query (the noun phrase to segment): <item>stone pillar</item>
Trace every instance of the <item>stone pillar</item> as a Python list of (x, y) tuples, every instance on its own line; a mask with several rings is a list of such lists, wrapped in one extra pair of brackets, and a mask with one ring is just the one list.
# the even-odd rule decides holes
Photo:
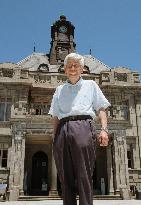
[(53, 197), (58, 196), (57, 185), (57, 172), (55, 162), (53, 155), (53, 151), (52, 154), (52, 165), (51, 170), (52, 168), (51, 175), (51, 186), (49, 194), (51, 196), (55, 196)]
[(114, 159), (116, 160), (116, 173), (119, 179), (119, 183), (117, 180), (118, 184), (117, 189), (119, 188), (121, 196), (124, 199), (130, 199), (129, 181), (128, 165), (127, 158), (127, 148), (125, 134), (125, 130), (121, 130), (121, 129), (116, 132), (116, 147), (117, 151), (116, 156), (118, 158)]
[(24, 189), (23, 191), (24, 186), (23, 188), (24, 176), (25, 173), (24, 172), (24, 167), (25, 153), (25, 136), (23, 136), (22, 138), (22, 142), (21, 146), (22, 144), (21, 149), (21, 170), (20, 185), (20, 193), (18, 194), (23, 195), (24, 195)]
[(113, 150), (114, 154), (114, 163), (113, 161), (115, 168), (115, 177), (114, 175), (115, 179), (115, 185), (114, 183), (115, 187), (115, 193), (118, 194), (120, 193), (119, 187), (120, 185), (120, 180), (119, 165), (120, 167), (119, 162), (120, 164), (119, 159), (119, 155), (117, 154), (119, 154), (118, 150), (118, 146), (116, 138), (116, 134), (114, 133), (113, 143), (113, 147), (114, 151)]
[(12, 140), (12, 144), (11, 151), (9, 158), (10, 169), (9, 180), (8, 195), (8, 200), (12, 201), (17, 200), (18, 196), (17, 191), (15, 191), (14, 184), (14, 179), (13, 181), (14, 176), (15, 160), (15, 156), (16, 158), (15, 153), (15, 141), (13, 136)]
[(24, 168), (24, 162), (25, 142), (23, 137), (23, 133), (20, 131), (15, 131), (17, 132), (13, 132), (12, 146), (11, 155), (11, 164), (10, 168), (9, 185), (9, 199), (10, 201), (14, 201), (18, 200), (19, 195), (22, 193), (23, 193), (23, 186)]
[(141, 135), (140, 128), (141, 123), (139, 121), (141, 114), (139, 109), (139, 105), (138, 102), (139, 104), (137, 97), (133, 96), (135, 95), (130, 95), (129, 105), (130, 113), (130, 122), (132, 125), (132, 129), (127, 129), (127, 132), (126, 132), (128, 136), (133, 136), (136, 140), (135, 149), (132, 151), (136, 152), (133, 154), (134, 160), (134, 169), (138, 169), (140, 166), (140, 161), (141, 157), (140, 156), (140, 152), (141, 146), (139, 142), (139, 139), (141, 136), (140, 137), (138, 136)]
[(135, 159), (138, 161), (138, 168), (141, 168), (141, 100), (140, 96), (137, 97), (136, 95), (136, 98), (134, 99), (135, 103), (134, 101), (135, 105), (136, 119), (137, 134), (138, 139), (137, 142), (139, 154), (139, 160)]
[(115, 193), (114, 186), (114, 166), (113, 157), (112, 146), (113, 146), (111, 143), (111, 145), (107, 147), (107, 160), (108, 158), (107, 163), (107, 168), (108, 182), (108, 193), (109, 195), (113, 195)]

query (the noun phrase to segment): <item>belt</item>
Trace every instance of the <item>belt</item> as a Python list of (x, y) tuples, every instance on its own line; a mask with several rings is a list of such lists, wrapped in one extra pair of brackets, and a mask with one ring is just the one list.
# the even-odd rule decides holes
[(60, 119), (60, 123), (63, 123), (69, 121), (75, 121), (80, 120), (93, 119), (90, 115), (78, 115), (74, 116), (70, 116)]

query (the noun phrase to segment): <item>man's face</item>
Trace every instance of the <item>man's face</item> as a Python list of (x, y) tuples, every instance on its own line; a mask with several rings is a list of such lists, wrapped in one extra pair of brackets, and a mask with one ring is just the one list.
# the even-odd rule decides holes
[(64, 68), (65, 69), (65, 73), (70, 81), (71, 81), (72, 84), (76, 83), (79, 79), (81, 74), (83, 71), (83, 66), (81, 66), (78, 60), (72, 59), (68, 59), (68, 61)]

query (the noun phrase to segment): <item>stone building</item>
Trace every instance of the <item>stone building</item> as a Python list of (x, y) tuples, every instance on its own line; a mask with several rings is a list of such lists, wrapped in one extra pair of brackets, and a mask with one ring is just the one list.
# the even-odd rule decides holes
[[(16, 64), (14, 63), (1, 63), (0, 66), (0, 183), (7, 184), (7, 192), (9, 196), (9, 200), (17, 200), (20, 195), (43, 195), (55, 197), (61, 193), (61, 189), (52, 153), (52, 129), (51, 118), (48, 113), (52, 97), (56, 87), (66, 81), (66, 77), (63, 68), (63, 60), (68, 53), (75, 51), (74, 32), (75, 26), (62, 15), (59, 20), (54, 23), (51, 27), (51, 46), (49, 54), (35, 52), (26, 58)], [(125, 199), (131, 198), (129, 190), (133, 191), (141, 185), (141, 86), (139, 77), (139, 73), (133, 71), (124, 67), (119, 67), (111, 68), (100, 61), (92, 55), (85, 55), (85, 64), (83, 78), (95, 80), (99, 85), (109, 101), (110, 101), (112, 106), (107, 111), (109, 122), (110, 137), (111, 141), (108, 147), (97, 147), (97, 158), (93, 178), (93, 184), (94, 194), (120, 195)], [(97, 130), (101, 129), (97, 119), (96, 124)], [(104, 180), (104, 187), (102, 184)]]

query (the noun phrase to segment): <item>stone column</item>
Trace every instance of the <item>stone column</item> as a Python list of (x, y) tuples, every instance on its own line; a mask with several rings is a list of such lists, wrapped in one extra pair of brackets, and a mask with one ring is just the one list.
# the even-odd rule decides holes
[(141, 169), (141, 99), (138, 95), (138, 98), (136, 95), (136, 98), (134, 99), (135, 103), (134, 101), (135, 105), (136, 120), (137, 134), (137, 139), (138, 137), (137, 142), (139, 155), (139, 159), (137, 160), (136, 158), (136, 161), (138, 161), (138, 167), (137, 165), (138, 169), (140, 167)]
[(116, 164), (119, 160), (119, 163), (117, 165), (117, 170), (116, 168), (117, 173), (119, 176), (119, 183), (117, 187), (118, 188), (120, 189), (120, 193), (122, 198), (125, 199), (130, 199), (129, 182), (128, 164), (127, 161), (127, 148), (125, 134), (125, 130), (118, 130), (116, 134), (116, 143), (117, 155)]
[(118, 146), (116, 138), (116, 134), (114, 133), (113, 143), (113, 147), (114, 151), (113, 150), (114, 154), (114, 163), (113, 161), (115, 168), (115, 177), (114, 175), (115, 181), (115, 185), (114, 183), (115, 189), (115, 193), (118, 194), (120, 193), (119, 187), (120, 185), (120, 179), (119, 166), (119, 162), (120, 164), (119, 159), (119, 155), (117, 154), (119, 154), (118, 150)]
[[(127, 129), (127, 135), (132, 136), (136, 139), (136, 143), (135, 147), (136, 146), (134, 150), (135, 152), (133, 156), (134, 158), (134, 169), (136, 169), (140, 167), (141, 163), (140, 164), (141, 160), (140, 162), (141, 157), (140, 156), (141, 142), (139, 142), (139, 139), (141, 139), (141, 122), (139, 122), (141, 114), (141, 112), (139, 108), (139, 104), (137, 96), (131, 95), (130, 96), (129, 104), (130, 114), (130, 121), (132, 125), (132, 131), (131, 128), (129, 129)], [(141, 102), (140, 103), (141, 105)]]
[[(10, 169), (9, 180), (8, 195), (8, 200), (10, 200), (10, 201), (15, 199), (16, 201), (18, 196), (17, 195), (14, 190), (14, 182), (13, 180), (14, 176), (15, 160), (15, 141), (13, 136), (12, 140), (12, 144), (10, 153), (9, 158)], [(14, 195), (16, 194), (16, 196)]]
[(25, 173), (24, 172), (24, 167), (25, 153), (25, 134), (22, 138), (21, 151), (21, 170), (20, 185), (20, 193), (18, 194), (23, 195), (24, 195), (24, 189), (23, 191), (24, 186), (23, 188), (24, 176)]
[(107, 163), (107, 168), (108, 182), (108, 194), (113, 195), (115, 193), (114, 186), (114, 169), (113, 158), (112, 153), (113, 155), (112, 150), (112, 145), (113, 147), (112, 143), (111, 145), (107, 147), (107, 160), (108, 158)]
[(57, 185), (57, 172), (55, 162), (53, 155), (53, 151), (52, 154), (52, 165), (51, 170), (52, 168), (51, 175), (51, 186), (49, 194), (51, 196), (55, 196), (53, 197), (58, 196)]
[(20, 131), (15, 131), (17, 132), (13, 132), (12, 146), (11, 157), (11, 164), (10, 168), (9, 185), (10, 183), (9, 190), (9, 194), (10, 192), (9, 199), (10, 201), (14, 201), (18, 200), (19, 195), (22, 193), (23, 193), (23, 186), (24, 168), (24, 156), (25, 148), (23, 146), (25, 143), (23, 139), (23, 133)]

